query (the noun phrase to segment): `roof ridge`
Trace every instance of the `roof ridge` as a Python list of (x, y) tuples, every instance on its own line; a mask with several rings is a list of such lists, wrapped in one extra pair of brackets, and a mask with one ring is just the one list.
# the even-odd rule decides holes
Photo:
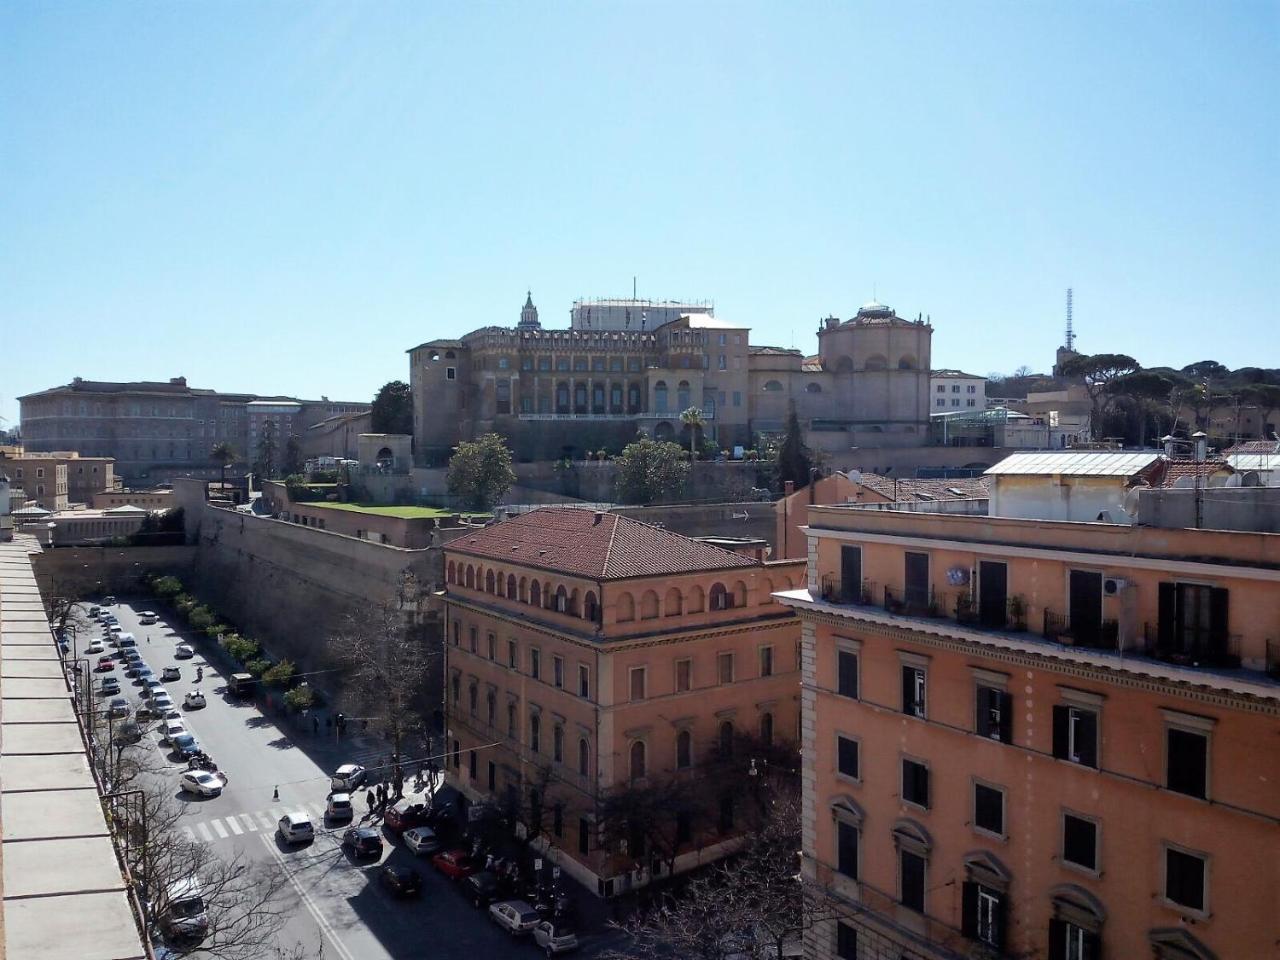
[(617, 536), (619, 515), (611, 512), (609, 512), (614, 522), (610, 535), (608, 546), (606, 550), (604, 561), (602, 565), (602, 574), (607, 575), (610, 565)]

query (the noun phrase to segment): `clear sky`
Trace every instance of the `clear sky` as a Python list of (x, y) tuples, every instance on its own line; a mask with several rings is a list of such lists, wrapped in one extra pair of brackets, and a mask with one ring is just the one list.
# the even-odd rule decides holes
[(850, 316), (874, 294), (904, 315), (932, 315), (935, 365), (981, 372), (1048, 367), (1062, 335), (1065, 287), (1074, 286), (1080, 348), (1132, 353), (1149, 366), (1214, 358), (1231, 365), (1280, 365), (1280, 118), (1280, 2), (739, 3), (109, 2), (7, 0), (0, 10), (0, 413), (16, 420), (15, 396), (72, 379), (187, 379), (196, 386), (366, 400), (383, 381), (407, 377), (406, 349), (427, 339), (515, 321), (529, 286), (546, 325), (564, 325), (574, 297), (629, 294), (634, 274), (642, 297), (715, 299), (718, 315), (753, 327), (753, 341), (814, 350), (819, 316)]

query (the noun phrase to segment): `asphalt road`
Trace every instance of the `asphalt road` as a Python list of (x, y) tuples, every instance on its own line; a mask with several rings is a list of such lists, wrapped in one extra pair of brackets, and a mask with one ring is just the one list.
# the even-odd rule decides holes
[[(124, 631), (135, 635), (142, 658), (159, 676), (165, 666), (178, 665), (182, 678), (164, 684), (199, 742), (229, 778), (221, 797), (202, 799), (181, 795), (176, 782), (185, 765), (173, 760), (163, 773), (186, 808), (180, 828), (228, 856), (239, 850), (247, 860), (275, 863), (290, 880), (282, 895), (289, 919), (278, 937), (281, 948), (303, 942), (317, 956), (317, 945), (323, 942), (325, 960), (416, 960), (420, 959), (538, 957), (537, 947), (528, 939), (514, 940), (490, 922), (485, 912), (473, 909), (424, 858), (415, 863), (424, 880), (422, 898), (403, 902), (390, 897), (377, 882), (378, 867), (388, 862), (413, 862), (413, 854), (384, 832), (384, 851), (379, 863), (353, 863), (338, 843), (347, 823), (326, 827), (322, 818), (331, 770), (344, 761), (373, 766), (385, 761), (386, 747), (359, 735), (339, 744), (332, 737), (281, 728), (251, 703), (229, 697), (222, 672), (203, 656), (211, 641), (186, 639), (197, 653), (194, 660), (176, 660), (173, 651), (186, 634), (171, 627), (164, 609), (160, 624), (141, 626), (137, 614), (149, 600), (110, 607)], [(318, 829), (314, 843), (290, 849), (278, 844), (274, 827), (282, 813), (293, 810), (307, 810)], [(204, 667), (205, 709), (184, 710), (183, 696), (194, 687), (196, 667)], [(138, 705), (138, 685), (116, 668), (123, 695)], [(366, 812), (362, 794), (356, 802), (356, 821)], [(169, 752), (156, 741), (153, 746), (167, 759)], [(104, 675), (94, 673), (95, 686)]]

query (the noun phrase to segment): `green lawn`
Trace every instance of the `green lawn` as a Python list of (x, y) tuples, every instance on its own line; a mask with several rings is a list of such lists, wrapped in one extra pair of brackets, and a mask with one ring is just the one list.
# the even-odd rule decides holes
[[(438, 518), (453, 515), (453, 511), (440, 508), (409, 506), (385, 506), (327, 502), (310, 502), (302, 505), (407, 519), (428, 518)], [(490, 514), (463, 513), (462, 516), (475, 517), (486, 517)]]

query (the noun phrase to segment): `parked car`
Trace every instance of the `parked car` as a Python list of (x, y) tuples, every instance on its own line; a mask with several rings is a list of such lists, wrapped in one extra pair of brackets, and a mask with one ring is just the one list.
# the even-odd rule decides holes
[(139, 616), (139, 623), (143, 625), (149, 625), (157, 623), (159, 619), (158, 615), (152, 611), (142, 611)]
[(124, 648), (136, 647), (136, 639), (131, 633), (118, 633), (116, 639), (117, 647)]
[(116, 697), (110, 701), (108, 708), (108, 717), (112, 719), (120, 719), (128, 716), (129, 712), (129, 701), (122, 697)]
[(148, 699), (165, 690), (161, 681), (152, 676), (144, 679), (139, 692), (142, 697)]
[(406, 866), (386, 865), (380, 872), (380, 882), (393, 896), (402, 897), (410, 897), (420, 895), (422, 887), (422, 879), (420, 874), (412, 868)]
[(180, 775), (179, 782), (180, 789), (186, 793), (191, 793), (207, 797), (215, 797), (221, 794), (224, 784), (222, 778), (206, 771), (185, 771)]
[(145, 685), (146, 680), (155, 677), (151, 668), (143, 662), (139, 660), (134, 662), (134, 677)]
[(489, 870), (481, 870), (462, 879), (460, 883), (460, 888), (476, 908), (486, 908), (501, 896), (499, 878)]
[(382, 840), (377, 830), (371, 827), (351, 827), (344, 832), (341, 843), (342, 847), (347, 850), (355, 857), (372, 856), (380, 856), (383, 848)]
[(472, 859), (465, 849), (453, 849), (435, 855), (432, 859), (433, 866), (450, 879), (460, 880), (480, 870), (481, 866)]
[(86, 647), (84, 651), (85, 655), (99, 654), (103, 653), (105, 648), (101, 640), (92, 640)]
[(142, 739), (143, 731), (142, 727), (137, 721), (135, 713), (135, 719), (131, 720), (127, 720), (118, 727), (115, 733), (116, 740), (125, 743), (137, 743)]
[(553, 921), (543, 921), (534, 927), (532, 934), (534, 942), (538, 947), (542, 948), (548, 957), (576, 949), (579, 945), (576, 935), (572, 930), (562, 924), (558, 924)]
[(207, 704), (205, 696), (199, 689), (194, 689), (186, 694), (184, 698), (184, 707), (188, 709), (197, 709), (204, 708)]
[(180, 721), (167, 721), (162, 728), (162, 741), (166, 743), (172, 743), (176, 737), (180, 736), (188, 732), (184, 724)]
[(118, 652), (117, 656), (121, 659), (127, 662), (141, 662), (142, 658), (140, 652), (135, 648), (130, 648)]
[(286, 813), (279, 821), (277, 831), (282, 841), (286, 844), (293, 844), (307, 842), (313, 840), (315, 835), (314, 826), (309, 816), (302, 812)]
[(101, 608), (97, 605), (91, 605), (88, 609), (87, 616), (91, 618), (96, 618), (99, 614), (101, 612)]
[(157, 716), (164, 716), (175, 710), (174, 702), (167, 692), (160, 692), (153, 696), (151, 704)]
[(117, 598), (113, 595), (106, 595), (101, 603), (105, 606), (111, 606), (117, 604)]
[(330, 785), (332, 790), (339, 791), (348, 791), (355, 790), (364, 783), (367, 777), (367, 772), (364, 767), (356, 764), (343, 764), (332, 775)]
[(143, 702), (136, 708), (135, 715), (135, 719), (139, 721), (149, 721), (155, 719), (157, 716), (153, 705)]
[(384, 818), (384, 825), (392, 832), (396, 834), (402, 833), (406, 830), (426, 823), (427, 811), (426, 805), (422, 803), (412, 803), (402, 800), (387, 809)]
[(170, 665), (163, 668), (161, 678), (164, 681), (173, 681), (180, 680), (181, 676), (179, 667)]
[(194, 657), (194, 651), (188, 644), (179, 644), (176, 648), (174, 653), (175, 659), (190, 659)]
[(490, 919), (514, 936), (531, 932), (541, 920), (531, 904), (521, 900), (512, 900), (492, 904), (489, 908)]
[(402, 836), (406, 846), (417, 856), (432, 854), (438, 851), (441, 845), (439, 839), (431, 828), (423, 826), (405, 830)]
[(95, 670), (98, 672), (112, 672), (115, 668), (115, 664), (111, 656), (107, 655), (99, 657)]
[(195, 737), (188, 732), (176, 736), (172, 738), (172, 744), (175, 752), (180, 755), (183, 759), (188, 759), (196, 755), (201, 752), (201, 748)]
[(125, 635), (123, 630), (118, 623), (112, 623), (107, 626), (106, 631), (109, 636), (117, 639), (117, 643)]
[(163, 932), (171, 938), (188, 939), (203, 937), (208, 932), (209, 920), (199, 881), (192, 879), (176, 881), (170, 884), (153, 911)]
[(353, 807), (350, 794), (344, 793), (334, 793), (329, 796), (326, 808), (325, 817), (330, 820), (350, 820), (353, 815)]
[(236, 696), (241, 697), (251, 695), (256, 681), (251, 673), (236, 673), (231, 675), (228, 682), (228, 688), (229, 692)]
[(104, 696), (111, 696), (119, 694), (121, 691), (120, 683), (118, 679), (114, 677), (108, 677), (101, 680), (100, 690), (100, 694)]

